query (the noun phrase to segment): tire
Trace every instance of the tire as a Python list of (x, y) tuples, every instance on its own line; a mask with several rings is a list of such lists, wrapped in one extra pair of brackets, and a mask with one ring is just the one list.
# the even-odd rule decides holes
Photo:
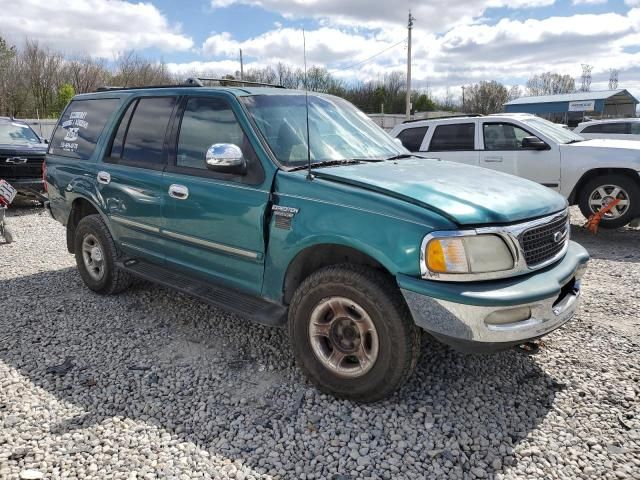
[[(373, 402), (386, 398), (401, 387), (411, 375), (417, 362), (420, 350), (420, 331), (414, 324), (409, 311), (395, 283), (377, 271), (367, 267), (352, 265), (338, 265), (326, 267), (315, 272), (305, 279), (295, 292), (289, 308), (288, 323), (289, 334), (296, 361), (303, 372), (320, 390), (338, 397), (363, 402)], [(339, 371), (322, 362), (332, 358), (334, 354), (344, 357), (338, 364)], [(343, 353), (353, 350), (355, 344), (367, 352), (362, 361), (356, 356)], [(360, 328), (373, 323), (374, 331), (362, 337)], [(339, 338), (342, 349), (338, 349), (332, 338)], [(336, 314), (336, 309), (342, 311), (342, 315)]]
[(588, 218), (599, 210), (600, 206), (596, 204), (603, 196), (596, 191), (600, 188), (607, 196), (614, 193), (612, 186), (621, 189), (616, 197), (627, 202), (626, 208), (622, 210), (625, 205), (619, 205), (615, 207), (616, 211), (616, 215), (605, 215), (600, 222), (600, 227), (608, 229), (613, 229), (623, 227), (629, 223), (640, 214), (640, 187), (637, 182), (628, 177), (618, 174), (610, 174), (597, 177), (589, 181), (582, 187), (579, 197), (579, 207), (583, 215)]
[(14, 239), (13, 233), (9, 227), (5, 225), (4, 227), (3, 234), (5, 241), (6, 244), (10, 244), (13, 243)]
[[(111, 234), (99, 214), (94, 214), (83, 217), (76, 227), (74, 241), (76, 262), (80, 275), (87, 287), (97, 293), (105, 295), (118, 293), (126, 289), (131, 283), (131, 276), (115, 264), (119, 255)], [(91, 259), (91, 263), (85, 260), (87, 253)]]

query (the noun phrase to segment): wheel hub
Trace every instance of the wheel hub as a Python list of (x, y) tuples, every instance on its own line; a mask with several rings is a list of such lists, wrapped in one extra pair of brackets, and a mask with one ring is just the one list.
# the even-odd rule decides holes
[(329, 297), (320, 301), (314, 308), (310, 316), (309, 333), (309, 341), (316, 358), (321, 362), (323, 366), (338, 376), (351, 378), (363, 376), (371, 369), (377, 360), (379, 349), (379, 341), (377, 331), (371, 317), (360, 305), (345, 297)]
[(92, 234), (87, 234), (83, 240), (82, 245), (82, 254), (83, 262), (87, 272), (94, 280), (99, 281), (103, 278), (105, 271), (104, 255), (100, 244), (97, 238)]
[(612, 207), (609, 211), (604, 214), (604, 219), (613, 219), (618, 218), (627, 213), (630, 205), (628, 194), (624, 189), (616, 185), (601, 185), (593, 191), (589, 197), (589, 204), (590, 210), (594, 213), (596, 213), (610, 204), (615, 200), (619, 200), (618, 204)]
[(351, 354), (355, 353), (361, 342), (361, 337), (356, 325), (350, 318), (340, 318), (332, 323), (331, 332), (331, 339), (337, 349), (347, 354)]

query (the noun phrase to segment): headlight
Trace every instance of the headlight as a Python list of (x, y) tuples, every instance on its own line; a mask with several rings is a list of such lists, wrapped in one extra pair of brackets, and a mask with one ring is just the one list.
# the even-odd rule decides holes
[(484, 234), (477, 235), (454, 237), (433, 238), (425, 245), (424, 260), (429, 271), (435, 273), (461, 274), (495, 272), (514, 269), (514, 259), (509, 249), (502, 238), (496, 235)]

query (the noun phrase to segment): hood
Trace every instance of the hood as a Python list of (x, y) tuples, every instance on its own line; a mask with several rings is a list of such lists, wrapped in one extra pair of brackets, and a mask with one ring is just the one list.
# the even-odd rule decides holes
[(575, 143), (560, 145), (564, 148), (580, 149), (589, 148), (603, 148), (609, 149), (613, 148), (617, 149), (634, 150), (640, 150), (640, 141), (619, 139), (591, 139), (589, 140), (582, 141)]
[(0, 144), (0, 155), (4, 156), (11, 155), (30, 155), (45, 155), (48, 148), (48, 144), (42, 143), (26, 143), (22, 144)]
[(313, 171), (316, 177), (357, 186), (401, 199), (424, 207), (440, 214), (460, 225), (502, 224), (527, 220), (558, 212), (566, 207), (566, 201), (561, 195), (536, 183), (510, 175), (474, 166), (430, 159), (407, 159), (403, 160), (322, 168)]

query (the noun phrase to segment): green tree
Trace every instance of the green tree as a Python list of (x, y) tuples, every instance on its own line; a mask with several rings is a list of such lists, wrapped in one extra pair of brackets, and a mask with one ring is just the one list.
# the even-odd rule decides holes
[(57, 92), (55, 104), (55, 112), (56, 116), (61, 115), (66, 106), (70, 101), (75, 94), (73, 86), (69, 83), (65, 83), (60, 86)]
[(436, 111), (436, 106), (433, 100), (432, 100), (425, 94), (421, 94), (415, 101), (414, 106), (414, 110), (417, 112)]

